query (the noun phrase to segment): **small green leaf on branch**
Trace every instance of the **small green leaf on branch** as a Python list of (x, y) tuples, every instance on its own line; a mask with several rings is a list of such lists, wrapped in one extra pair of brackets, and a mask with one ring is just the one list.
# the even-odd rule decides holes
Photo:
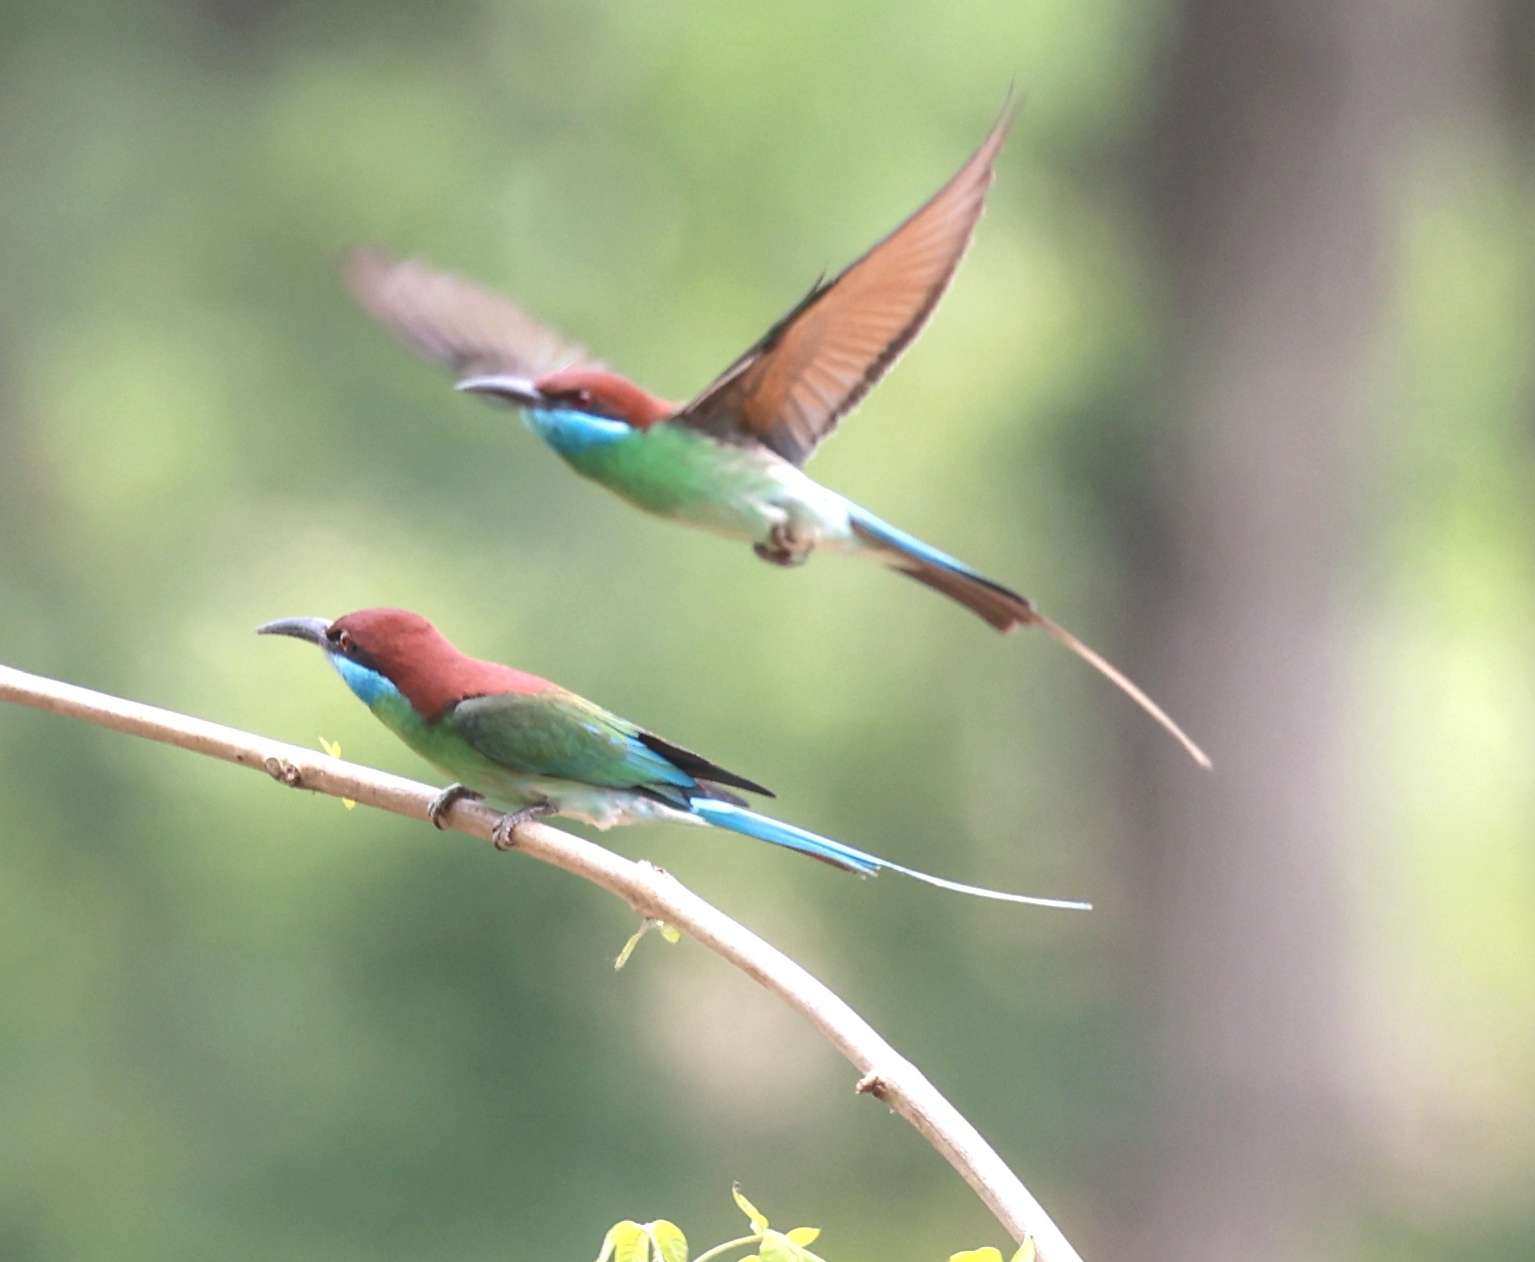
[(652, 917), (645, 917), (639, 927), (626, 942), (614, 962), (615, 971), (622, 970), (642, 938), (653, 928), (657, 929), (664, 940), (670, 944), (675, 944), (681, 940), (682, 934), (672, 926)]
[(739, 1183), (732, 1183), (732, 1196), (737, 1206), (748, 1219), (754, 1232), (761, 1234), (767, 1231), (769, 1224), (766, 1218), (743, 1194)]
[(657, 1220), (646, 1225), (646, 1229), (654, 1246), (655, 1256), (658, 1262), (688, 1262), (688, 1246), (684, 1233), (674, 1224), (667, 1220)]
[[(332, 742), (323, 737), (319, 736), (319, 744), (323, 752), (330, 757), (338, 759), (342, 757), (340, 741)], [(341, 802), (347, 811), (355, 809), (357, 802), (351, 799), (342, 797)]]

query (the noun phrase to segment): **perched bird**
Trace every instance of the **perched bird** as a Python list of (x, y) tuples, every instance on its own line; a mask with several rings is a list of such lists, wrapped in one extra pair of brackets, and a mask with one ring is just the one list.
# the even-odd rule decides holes
[(1209, 767), (1209, 759), (1135, 683), (1026, 599), (816, 482), (801, 470), (817, 446), (885, 373), (922, 328), (948, 285), (974, 231), (1010, 117), (1006, 110), (987, 138), (951, 179), (908, 219), (835, 278), (821, 280), (693, 401), (677, 407), (603, 367), (586, 350), (542, 325), (509, 300), (449, 274), (368, 249), (352, 253), (344, 273), (357, 301), (413, 350), (452, 368), (461, 390), (521, 407), (529, 426), (577, 472), (649, 512), (750, 542), (757, 556), (779, 565), (799, 565), (817, 548), (868, 556), (962, 604), (998, 630), (1037, 625), (1112, 680), (1176, 738), (1197, 762)]
[(731, 788), (772, 797), (771, 791), (533, 674), (463, 655), (425, 617), (400, 609), (376, 608), (352, 613), (334, 621), (311, 617), (281, 619), (260, 626), (258, 633), (290, 636), (319, 645), (355, 695), (409, 747), (455, 780), (433, 800), (429, 814), (440, 828), (443, 814), (458, 798), (487, 796), (517, 808), (499, 822), (493, 837), (498, 848), (510, 848), (517, 825), (544, 815), (562, 815), (602, 828), (658, 819), (716, 827), (794, 850), (865, 877), (887, 869), (948, 890), (1004, 901), (1086, 910), (1089, 904), (993, 891), (928, 875), (752, 811)]

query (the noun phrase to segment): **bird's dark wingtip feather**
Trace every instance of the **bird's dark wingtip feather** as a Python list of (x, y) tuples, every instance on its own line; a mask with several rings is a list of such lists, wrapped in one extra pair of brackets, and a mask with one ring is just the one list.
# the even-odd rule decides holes
[(686, 748), (675, 744), (647, 731), (642, 731), (637, 734), (640, 742), (681, 770), (701, 781), (725, 785), (769, 798), (776, 796), (771, 790), (747, 778), (720, 766)]

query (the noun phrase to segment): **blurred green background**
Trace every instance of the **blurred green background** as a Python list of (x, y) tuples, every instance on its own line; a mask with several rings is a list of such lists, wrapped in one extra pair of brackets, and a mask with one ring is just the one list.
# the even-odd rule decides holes
[[(892, 878), (863, 884), (762, 846), (662, 826), (609, 835), (623, 853), (654, 859), (796, 956), (854, 1003), (974, 1119), (1090, 1258), (1503, 1258), (1535, 1252), (1534, 666), (1535, 26), (1521, 0), (934, 4), (185, 3), (18, 3), (0, 18), (0, 661), (308, 744), (339, 737), (348, 757), (425, 776), (309, 651), (252, 637), (261, 620), (392, 603), (425, 611), (465, 648), (548, 675), (778, 788), (784, 816), (955, 878), (1095, 900), (1090, 917), (963, 901)], [(1000, 1235), (972, 1194), (908, 1128), (853, 1092), (850, 1069), (764, 992), (696, 947), (647, 941), (621, 975), (609, 965), (634, 923), (621, 904), (562, 873), (180, 753), (20, 709), (0, 712), (0, 1258), (588, 1258), (615, 1218), (672, 1216), (701, 1244), (736, 1233), (732, 1178), (779, 1220), (821, 1224), (828, 1257), (935, 1258)], [(335, 278), (342, 251), (369, 241), (483, 278), (670, 398), (698, 389), (806, 289), (912, 210), (979, 141), (1014, 78), (1024, 102), (973, 251), (928, 333), (812, 466), (817, 477), (1020, 589), (1134, 672), (1216, 757), (1205, 776), (1119, 696), (1040, 636), (1001, 637), (909, 583), (830, 559), (784, 574), (726, 543), (647, 519), (568, 473), (508, 415), (457, 397), (353, 310)]]

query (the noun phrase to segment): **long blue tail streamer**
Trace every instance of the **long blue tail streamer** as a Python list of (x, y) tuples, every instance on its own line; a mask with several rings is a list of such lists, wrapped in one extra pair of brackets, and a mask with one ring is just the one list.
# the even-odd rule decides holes
[(1091, 904), (1079, 901), (1038, 897), (1000, 891), (953, 881), (906, 867), (796, 826), (752, 811), (744, 807), (710, 798), (696, 798), (691, 803), (692, 812), (710, 825), (816, 857), (861, 876), (872, 876), (883, 870), (889, 870), (936, 887), (976, 897), (1023, 904), (1074, 910), (1090, 910)]

